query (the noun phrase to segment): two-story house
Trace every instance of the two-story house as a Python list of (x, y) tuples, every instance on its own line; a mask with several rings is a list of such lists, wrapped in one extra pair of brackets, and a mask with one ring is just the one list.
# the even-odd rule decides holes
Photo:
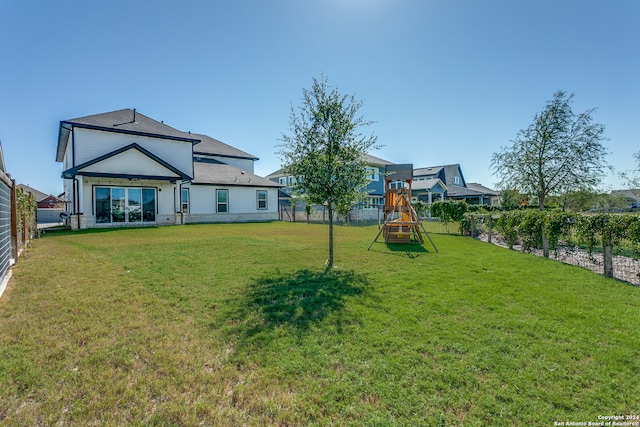
[(421, 201), (435, 201), (448, 199), (453, 200), (463, 200), (470, 204), (483, 204), (492, 205), (498, 196), (498, 193), (488, 188), (476, 183), (466, 183), (461, 168), (459, 164), (420, 168), (414, 169), (414, 174), (413, 195)]
[[(368, 184), (364, 190), (367, 194), (366, 200), (358, 207), (366, 211), (369, 210), (377, 212), (379, 206), (384, 205), (384, 174), (385, 166), (393, 163), (383, 159), (367, 154), (366, 153), (365, 158), (367, 165), (367, 172)], [(281, 207), (290, 217), (285, 216), (281, 219), (293, 219), (293, 214), (292, 205), (295, 205), (295, 211), (304, 211), (305, 207), (302, 203), (299, 204), (294, 201), (300, 196), (294, 192), (293, 187), (297, 181), (296, 177), (285, 174), (283, 169), (280, 169), (266, 176), (266, 178), (282, 186), (279, 199)]]
[(182, 132), (128, 108), (111, 112), (60, 121), (56, 158), (63, 166), (62, 176), (65, 198), (68, 204), (71, 229), (100, 227), (179, 224), (201, 222), (233, 222), (278, 220), (277, 192), (280, 185), (253, 174), (256, 157), (205, 135)]

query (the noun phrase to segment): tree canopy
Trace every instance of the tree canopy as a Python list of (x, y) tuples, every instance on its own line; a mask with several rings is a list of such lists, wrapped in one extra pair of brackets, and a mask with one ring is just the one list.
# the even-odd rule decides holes
[(522, 192), (536, 197), (539, 209), (544, 210), (545, 199), (549, 196), (584, 189), (593, 190), (600, 184), (608, 167), (605, 158), (607, 151), (603, 144), (604, 125), (593, 122), (592, 114), (596, 109), (591, 109), (579, 114), (573, 112), (571, 106), (574, 96), (562, 91), (557, 91), (541, 112), (535, 115), (532, 123), (525, 129), (519, 131), (510, 147), (502, 147), (501, 151), (492, 155), (492, 168), (501, 181), (497, 184), (502, 188), (516, 189)]
[(302, 104), (296, 109), (291, 106), (289, 134), (282, 134), (280, 155), (285, 173), (296, 178), (295, 191), (305, 195), (311, 203), (327, 205), (329, 220), (329, 257), (327, 261), (327, 270), (333, 266), (333, 210), (343, 211), (364, 197), (368, 181), (366, 171), (366, 153), (375, 147), (376, 138), (373, 134), (365, 135), (359, 132), (360, 128), (368, 126), (373, 123), (366, 120), (358, 113), (364, 101), (357, 101), (353, 95), (341, 95), (337, 88), (333, 88), (329, 85), (326, 77), (322, 76), (319, 80), (314, 78), (311, 89), (302, 89)]

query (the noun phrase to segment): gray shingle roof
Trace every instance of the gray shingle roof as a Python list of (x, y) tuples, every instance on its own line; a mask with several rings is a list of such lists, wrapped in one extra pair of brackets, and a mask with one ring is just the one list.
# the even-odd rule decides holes
[(161, 122), (159, 122), (131, 109), (124, 109), (62, 121), (67, 123), (79, 126), (85, 126), (93, 128), (101, 128), (113, 131), (117, 131), (130, 133), (147, 134), (167, 137), (192, 141), (198, 141), (199, 138), (185, 132), (180, 131)]
[[(449, 164), (451, 165), (446, 165), (414, 169), (414, 176), (441, 177), (444, 183), (451, 191), (453, 186), (460, 186), (464, 187), (466, 183), (459, 164)], [(454, 180), (454, 176), (459, 176), (461, 180), (460, 184), (456, 184)], [(440, 176), (443, 171), (444, 176)]]
[(478, 184), (472, 187), (471, 186), (465, 187), (457, 187), (459, 186), (449, 187), (447, 194), (448, 197), (465, 197), (488, 196), (497, 196), (496, 192)]
[(443, 190), (447, 190), (447, 188), (442, 181), (438, 178), (431, 178), (417, 181), (413, 181), (411, 186), (413, 190), (431, 190), (435, 185), (439, 183), (443, 188)]
[(443, 168), (443, 166), (436, 166), (434, 167), (427, 167), (414, 169), (414, 174), (413, 172), (414, 177), (419, 176), (426, 176), (437, 175)]
[(216, 162), (215, 163), (194, 161), (194, 178), (192, 181), (193, 184), (208, 184), (238, 186), (269, 187), (278, 188), (282, 186), (272, 181), (242, 170), (232, 166)]
[(490, 195), (497, 196), (500, 194), (494, 190), (487, 187), (481, 184), (477, 183), (467, 183), (467, 187), (468, 189)]
[(194, 154), (199, 154), (216, 155), (226, 157), (240, 158), (254, 160), (259, 160), (256, 156), (245, 152), (206, 135), (200, 134), (191, 134), (200, 140), (193, 148)]
[[(394, 163), (365, 153), (365, 158), (366, 162), (370, 165), (393, 165)], [(267, 175), (267, 178), (274, 178), (278, 177), (285, 176), (283, 168), (281, 168)]]
[(382, 165), (382, 166), (386, 165), (390, 165), (394, 164), (394, 163), (366, 153), (365, 158), (367, 163), (371, 165)]
[(198, 138), (188, 133), (177, 130), (163, 123), (159, 122), (131, 109), (123, 109), (110, 112), (81, 117), (62, 121), (60, 123), (56, 160), (60, 162), (63, 161), (70, 130), (74, 126), (107, 131), (165, 138), (190, 142), (194, 143), (199, 142)]
[(36, 201), (37, 202), (38, 202), (50, 196), (50, 195), (44, 193), (38, 190), (24, 184), (19, 184), (16, 186), (20, 188), (24, 191), (32, 194)]

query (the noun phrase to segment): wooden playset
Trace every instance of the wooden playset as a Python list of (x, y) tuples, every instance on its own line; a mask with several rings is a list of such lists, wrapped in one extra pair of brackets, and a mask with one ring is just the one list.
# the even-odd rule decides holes
[(383, 214), (384, 222), (368, 249), (374, 244), (382, 233), (385, 243), (407, 243), (414, 242), (423, 244), (425, 235), (429, 240), (437, 253), (437, 248), (424, 228), (415, 210), (411, 205), (411, 185), (413, 178), (413, 164), (395, 164), (385, 166), (385, 202), (383, 208)]

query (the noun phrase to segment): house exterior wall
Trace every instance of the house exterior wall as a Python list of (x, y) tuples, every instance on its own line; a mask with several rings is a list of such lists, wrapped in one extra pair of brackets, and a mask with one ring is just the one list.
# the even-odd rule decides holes
[[(184, 215), (184, 223), (213, 222), (233, 222), (266, 221), (278, 220), (278, 195), (277, 188), (269, 188), (207, 185), (183, 185), (182, 189), (189, 188), (189, 213)], [(222, 213), (216, 213), (216, 190), (228, 190), (228, 212)], [(267, 209), (257, 209), (257, 190), (267, 191)]]
[[(67, 147), (68, 152), (75, 144), (75, 158), (73, 166), (77, 166), (135, 142), (147, 150), (188, 175), (193, 177), (193, 167), (192, 154), (193, 147), (191, 142), (173, 140), (101, 131), (75, 127), (73, 131), (75, 142)], [(70, 158), (69, 151), (64, 159)]]
[(170, 225), (180, 223), (176, 216), (177, 207), (177, 201), (176, 184), (172, 184), (166, 181), (147, 180), (131, 181), (127, 179), (109, 178), (79, 177), (80, 185), (82, 189), (81, 198), (81, 208), (79, 217), (79, 228), (102, 228), (130, 226), (141, 226), (145, 223), (135, 223), (129, 224), (117, 223), (97, 224), (95, 214), (95, 187), (152, 188), (156, 190), (156, 219), (153, 225)]
[(366, 189), (369, 194), (383, 196), (385, 192), (384, 191), (384, 166), (381, 167), (376, 165), (373, 165), (368, 168), (369, 175), (371, 180), (367, 185)]
[(66, 170), (73, 167), (73, 150), (72, 137), (72, 133), (69, 133), (69, 134), (66, 146), (65, 153), (63, 161), (63, 170)]
[(149, 176), (172, 176), (178, 179), (178, 175), (134, 148), (124, 152), (89, 166), (82, 168), (82, 172), (107, 172), (113, 174), (130, 174), (135, 173), (136, 175)]

